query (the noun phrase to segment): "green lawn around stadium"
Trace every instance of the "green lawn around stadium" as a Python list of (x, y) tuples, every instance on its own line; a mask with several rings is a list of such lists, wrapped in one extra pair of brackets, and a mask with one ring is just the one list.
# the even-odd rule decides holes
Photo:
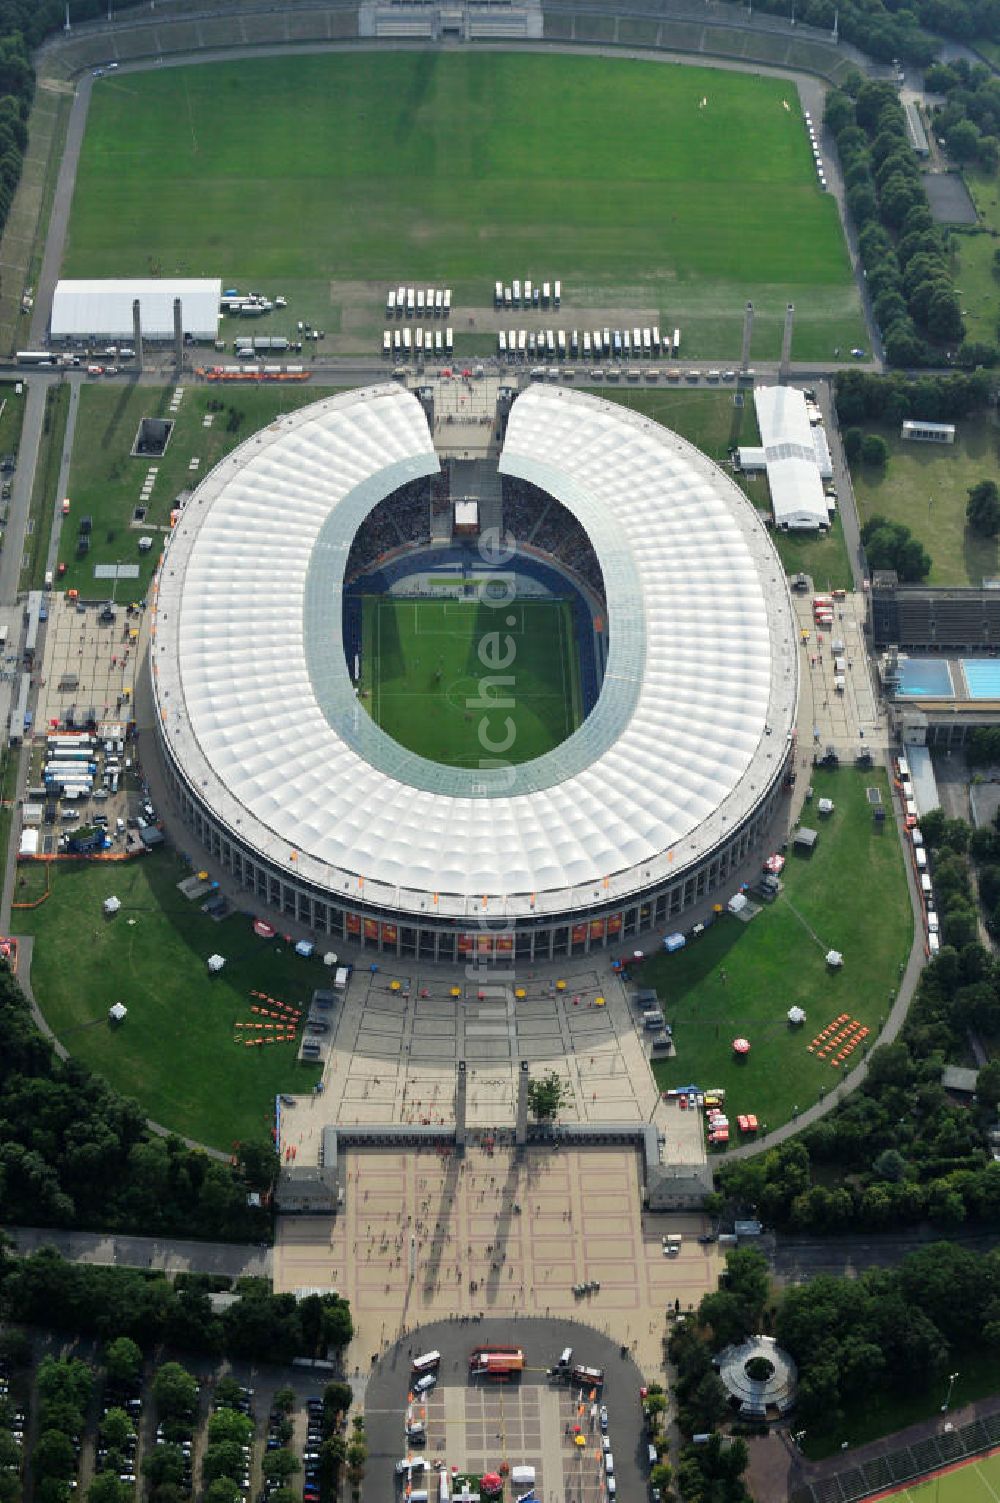
[[(814, 786), (814, 803), (805, 807), (802, 823), (819, 829), (814, 855), (805, 859), (789, 850), (780, 895), (747, 924), (727, 913), (678, 953), (654, 955), (635, 972), (639, 985), (656, 986), (672, 1029), (677, 1056), (652, 1065), (660, 1089), (688, 1084), (725, 1088), (732, 1147), (738, 1144), (737, 1115), (755, 1114), (762, 1130), (776, 1128), (831, 1090), (874, 1043), (891, 1006), (913, 938), (913, 919), (898, 833), (890, 817), (880, 829), (874, 824), (866, 790), (877, 786), (886, 807), (891, 797), (885, 772), (809, 768), (798, 771)], [(842, 1014), (870, 1032), (848, 1059), (837, 1064), (808, 1045)], [(794, 1004), (803, 1008), (808, 1018), (802, 1027), (790, 1027), (786, 1013)], [(844, 968), (831, 972), (824, 960), (829, 949), (842, 951)], [(732, 1040), (746, 1036), (752, 1048), (744, 1059), (733, 1053)], [(815, 799), (832, 798), (833, 815), (817, 816)], [(725, 904), (731, 892), (719, 892), (719, 902)]]
[[(15, 911), (16, 930), (35, 937), (31, 966), (31, 990), (48, 1024), (66, 1048), (167, 1128), (226, 1151), (234, 1139), (266, 1139), (272, 1124), (277, 1093), (309, 1091), (321, 1075), (318, 1066), (297, 1063), (297, 1043), (245, 1049), (234, 1023), (253, 1023), (252, 991), (261, 991), (294, 1007), (307, 1009), (312, 993), (328, 976), (318, 958), (302, 959), (281, 939), (258, 939), (245, 914), (233, 914), (217, 923), (179, 893), (176, 885), (191, 869), (166, 850), (124, 862), (30, 863), (18, 866), (14, 902), (33, 902), (49, 887), (49, 895), (35, 907)], [(129, 1014), (120, 1028), (109, 1028), (107, 1011), (114, 1002), (124, 1002)], [(216, 976), (208, 974), (206, 959), (215, 952), (224, 955), (227, 966)], [(114, 893), (123, 905), (112, 919), (103, 915), (103, 900)]]
[[(382, 729), (413, 752), (447, 766), (472, 767), (491, 764), (497, 759), (516, 765), (542, 755), (573, 732), (581, 720), (579, 670), (571, 607), (565, 600), (518, 600), (502, 610), (483, 602), (366, 596), (363, 603), (361, 688), (364, 705)], [(491, 665), (510, 657), (509, 665), (499, 669)], [(502, 681), (490, 688), (489, 679)]]
[[(290, 333), (301, 318), (324, 330), (333, 351), (380, 349), (386, 288), (402, 283), (453, 287), (459, 345), (494, 346), (493, 289), (496, 278), (561, 279), (565, 327), (592, 309), (602, 324), (631, 320), (682, 328), (682, 353), (708, 355), (738, 352), (745, 300), (756, 303), (754, 357), (776, 357), (786, 302), (796, 303), (795, 358), (819, 358), (866, 340), (835, 200), (819, 188), (798, 96), (791, 82), (711, 69), (582, 57), (416, 51), (254, 59), (111, 76), (95, 83), (79, 167), (63, 274), (67, 276), (222, 276), (223, 285), (286, 295), (289, 307), (253, 324), (254, 331)], [(222, 328), (228, 340), (247, 331), (247, 321), (228, 318)]]

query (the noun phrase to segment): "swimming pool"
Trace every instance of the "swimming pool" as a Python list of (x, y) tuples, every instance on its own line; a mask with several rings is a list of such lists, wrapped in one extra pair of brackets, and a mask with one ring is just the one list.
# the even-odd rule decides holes
[[(901, 658), (898, 665), (899, 673), (898, 695), (914, 697), (948, 697), (954, 693), (951, 673), (948, 662), (941, 659)], [(1000, 664), (992, 665), (1000, 671)]]
[(962, 659), (961, 665), (970, 699), (989, 699), (1000, 698), (1000, 659)]

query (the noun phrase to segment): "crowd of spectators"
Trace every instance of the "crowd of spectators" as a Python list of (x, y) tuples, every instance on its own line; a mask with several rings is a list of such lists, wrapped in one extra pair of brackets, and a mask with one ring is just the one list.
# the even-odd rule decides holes
[(346, 576), (348, 580), (375, 567), (384, 556), (397, 548), (429, 541), (429, 509), (430, 501), (428, 480), (422, 477), (399, 488), (376, 505), (356, 534), (348, 558)]
[(569, 510), (548, 494), (527, 482), (504, 476), (503, 484), (504, 528), (520, 543), (525, 543), (576, 574), (603, 600), (604, 596), (603, 576), (587, 532)]

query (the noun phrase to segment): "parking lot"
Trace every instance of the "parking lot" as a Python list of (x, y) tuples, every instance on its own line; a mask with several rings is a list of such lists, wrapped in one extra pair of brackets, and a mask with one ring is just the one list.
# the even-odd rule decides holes
[[(640, 1372), (612, 1340), (569, 1321), (544, 1320), (447, 1322), (428, 1326), (393, 1347), (373, 1371), (366, 1392), (366, 1424), (369, 1446), (368, 1474), (381, 1496), (388, 1499), (396, 1462), (407, 1454), (404, 1431), (413, 1356), (433, 1349), (441, 1353), (438, 1382), (424, 1405), (427, 1438), (422, 1453), (429, 1465), (438, 1464), (479, 1476), (490, 1470), (528, 1466), (535, 1470), (535, 1494), (541, 1503), (601, 1503), (609, 1496), (602, 1435), (607, 1435), (617, 1498), (630, 1501), (643, 1497), (648, 1470), (639, 1401)], [(469, 1377), (469, 1359), (473, 1348), (514, 1344), (523, 1351), (525, 1370), (514, 1382), (500, 1383)], [(566, 1347), (573, 1348), (574, 1360), (605, 1371), (605, 1386), (595, 1394), (546, 1375)], [(575, 1442), (578, 1427), (583, 1443)]]

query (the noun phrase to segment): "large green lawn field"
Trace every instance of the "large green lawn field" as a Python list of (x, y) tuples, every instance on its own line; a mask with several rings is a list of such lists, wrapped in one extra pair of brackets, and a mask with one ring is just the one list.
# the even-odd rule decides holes
[(862, 524), (875, 514), (908, 525), (933, 559), (928, 581), (932, 585), (979, 585), (984, 577), (1000, 576), (1000, 549), (997, 539), (986, 538), (968, 529), (965, 516), (969, 488), (981, 480), (996, 477), (1000, 460), (1000, 424), (992, 413), (959, 421), (955, 445), (936, 445), (902, 440), (898, 428), (866, 424), (866, 430), (881, 433), (889, 446), (891, 459), (883, 472), (859, 462), (852, 467), (852, 479)]
[(64, 270), (65, 276), (218, 275), (229, 285), (287, 295), (289, 308), (254, 326), (286, 331), (303, 317), (326, 331), (331, 349), (370, 349), (383, 324), (385, 289), (399, 283), (451, 285), (463, 341), (474, 327), (487, 350), (493, 348), (493, 289), (496, 278), (561, 279), (563, 323), (589, 310), (654, 313), (663, 326), (680, 327), (686, 354), (721, 354), (738, 350), (744, 302), (751, 296), (757, 308), (754, 356), (776, 357), (785, 303), (797, 304), (795, 356), (816, 359), (866, 339), (835, 202), (818, 187), (798, 97), (790, 83), (750, 75), (622, 60), (531, 54), (366, 53), (252, 60), (110, 77), (95, 85), (78, 175)]
[[(235, 1138), (265, 1138), (272, 1124), (275, 1095), (282, 1091), (309, 1091), (320, 1074), (318, 1067), (297, 1064), (295, 1044), (247, 1049), (236, 1042), (236, 1021), (252, 1021), (250, 990), (258, 990), (299, 1007), (326, 975), (318, 959), (303, 960), (284, 942), (257, 939), (246, 916), (236, 914), (216, 923), (180, 894), (175, 884), (190, 871), (166, 851), (128, 862), (52, 863), (50, 896), (37, 907), (14, 912), (15, 932), (35, 935), (31, 982), (35, 998), (60, 1042), (127, 1096), (135, 1097), (154, 1120), (208, 1145), (227, 1149)], [(36, 895), (42, 875), (38, 865), (19, 868), (15, 902)], [(108, 1007), (119, 1000), (129, 1008), (125, 1024), (112, 1031), (107, 1024)], [(207, 974), (206, 958), (217, 951), (227, 959), (226, 968), (215, 977)], [(122, 909), (109, 921), (102, 913), (103, 900), (113, 893), (121, 899)]]
[[(363, 602), (362, 697), (373, 718), (390, 735), (417, 754), (457, 768), (493, 765), (498, 757), (517, 765), (544, 754), (572, 733), (581, 720), (579, 670), (570, 603), (563, 601), (519, 600), (502, 614), (486, 603), (368, 596)], [(503, 684), (488, 689), (488, 681), (500, 675)], [(502, 671), (490, 665), (509, 659)]]
[[(808, 1051), (814, 1036), (844, 1012), (868, 1029), (871, 1044), (888, 1010), (912, 941), (913, 921), (899, 842), (893, 822), (887, 819), (883, 833), (875, 829), (865, 788), (879, 785), (885, 802), (890, 797), (884, 772), (813, 770), (810, 774), (816, 797), (830, 796), (837, 807), (829, 818), (818, 817), (808, 804), (803, 823), (819, 826), (819, 842), (810, 859), (788, 854), (781, 895), (747, 924), (726, 913), (686, 949), (649, 960), (638, 970), (639, 984), (657, 987), (676, 1043), (677, 1056), (653, 1066), (660, 1087), (688, 1084), (724, 1087), (729, 1118), (751, 1113), (770, 1129), (780, 1125), (836, 1084), (845, 1070)], [(808, 1017), (803, 1029), (788, 1026), (787, 1011), (793, 1004), (803, 1007)], [(752, 1048), (745, 1060), (734, 1056), (731, 1045), (736, 1036), (746, 1036)], [(830, 948), (844, 953), (844, 969), (830, 972), (824, 958)]]

